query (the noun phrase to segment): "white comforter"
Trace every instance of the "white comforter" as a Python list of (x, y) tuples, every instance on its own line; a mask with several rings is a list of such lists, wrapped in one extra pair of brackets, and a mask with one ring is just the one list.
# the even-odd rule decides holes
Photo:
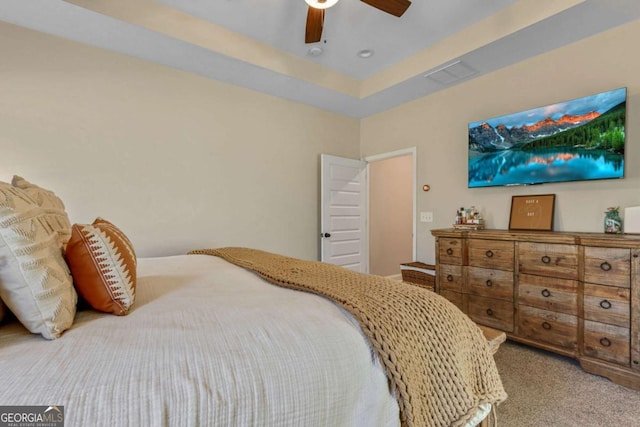
[(385, 375), (359, 328), (341, 309), (323, 298), (270, 285), (255, 276), (216, 257), (199, 255), (140, 259), (136, 304), (128, 316), (120, 317), (87, 310), (78, 313), (73, 327), (58, 340), (48, 341), (28, 333), (20, 324), (0, 325), (0, 405), (65, 405), (66, 426), (368, 426), (398, 426), (399, 420), (398, 405), (390, 393)]

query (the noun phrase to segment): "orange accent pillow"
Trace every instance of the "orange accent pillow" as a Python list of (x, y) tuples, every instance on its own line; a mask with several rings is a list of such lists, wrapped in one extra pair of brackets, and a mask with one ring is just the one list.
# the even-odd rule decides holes
[(83, 224), (74, 224), (72, 228), (72, 234), (66, 249), (66, 257), (77, 292), (96, 310), (117, 315), (126, 315), (133, 304), (135, 299), (136, 277), (137, 260), (133, 246), (124, 233), (113, 224), (98, 217), (91, 225)]

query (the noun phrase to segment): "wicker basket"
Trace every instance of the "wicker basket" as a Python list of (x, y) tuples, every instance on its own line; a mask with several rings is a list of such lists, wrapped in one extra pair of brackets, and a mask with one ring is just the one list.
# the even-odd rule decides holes
[(421, 262), (412, 262), (410, 263), (405, 263), (401, 264), (401, 272), (403, 281), (418, 285), (434, 292), (435, 282), (435, 265), (426, 264)]

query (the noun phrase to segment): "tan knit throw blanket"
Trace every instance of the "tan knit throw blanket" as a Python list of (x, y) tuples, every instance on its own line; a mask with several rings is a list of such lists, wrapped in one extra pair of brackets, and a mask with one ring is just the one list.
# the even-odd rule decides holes
[(377, 352), (398, 400), (402, 425), (409, 427), (444, 426), (463, 426), (477, 411), (479, 404), (487, 402), (494, 404), (505, 400), (506, 396), (493, 359), (483, 334), (471, 320), (445, 299), (425, 289), (395, 280), (353, 272), (338, 266), (318, 262), (306, 261), (246, 248), (199, 249), (189, 253), (215, 255), (243, 268), (253, 271), (270, 283), (287, 288), (310, 292), (329, 298), (350, 312), (357, 320)]

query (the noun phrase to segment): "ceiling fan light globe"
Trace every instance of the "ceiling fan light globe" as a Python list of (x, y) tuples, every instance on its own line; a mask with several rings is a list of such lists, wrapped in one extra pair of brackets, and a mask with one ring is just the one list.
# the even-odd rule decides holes
[(330, 7), (334, 5), (339, 1), (337, 0), (305, 0), (306, 3), (310, 6), (317, 9), (325, 9)]

